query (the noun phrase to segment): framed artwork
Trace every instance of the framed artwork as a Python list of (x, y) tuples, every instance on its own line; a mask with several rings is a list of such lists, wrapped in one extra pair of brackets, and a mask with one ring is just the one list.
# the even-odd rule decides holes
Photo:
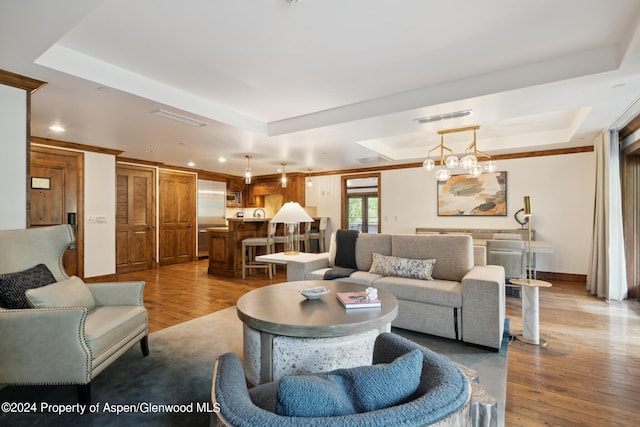
[(501, 172), (484, 173), (477, 177), (464, 174), (453, 175), (448, 181), (438, 182), (438, 197), (437, 204), (438, 216), (507, 216), (506, 200), (507, 182), (507, 171)]

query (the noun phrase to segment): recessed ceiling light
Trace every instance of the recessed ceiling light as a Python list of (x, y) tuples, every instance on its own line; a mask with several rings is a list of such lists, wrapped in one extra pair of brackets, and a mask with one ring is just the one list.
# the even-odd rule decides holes
[(225, 162), (227, 161), (225, 157), (224, 156), (220, 156), (218, 159), (219, 162)]
[(66, 129), (59, 125), (53, 125), (48, 128), (51, 130), (57, 132), (64, 132)]
[(195, 165), (195, 163), (191, 161), (191, 162), (188, 163), (189, 168), (190, 167), (194, 167)]

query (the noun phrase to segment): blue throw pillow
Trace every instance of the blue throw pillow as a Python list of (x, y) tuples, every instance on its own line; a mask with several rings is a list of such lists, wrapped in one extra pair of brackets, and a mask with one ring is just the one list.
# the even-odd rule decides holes
[(311, 375), (293, 375), (283, 377), (279, 382), (276, 405), (276, 413), (285, 416), (318, 417), (339, 416), (372, 411), (404, 403), (414, 396), (418, 389), (422, 370), (423, 355), (420, 350), (416, 349), (396, 359), (391, 363), (336, 370), (330, 372)]
[(329, 374), (319, 374), (317, 375), (295, 375), (283, 377), (279, 383), (276, 404), (276, 413), (285, 416), (310, 417), (328, 417), (352, 414), (356, 413), (350, 398), (340, 381), (330, 377)]
[(351, 390), (353, 402), (357, 412), (367, 412), (397, 405), (405, 402), (414, 396), (419, 387), (423, 361), (423, 354), (418, 348), (400, 357), (388, 364), (378, 364), (334, 371), (335, 375), (340, 375), (344, 380), (346, 386)]

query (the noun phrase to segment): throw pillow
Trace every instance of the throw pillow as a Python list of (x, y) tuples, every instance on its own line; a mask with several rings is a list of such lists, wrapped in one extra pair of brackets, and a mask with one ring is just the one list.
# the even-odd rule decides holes
[(287, 416), (316, 417), (338, 416), (372, 411), (404, 403), (414, 396), (418, 389), (422, 370), (423, 354), (417, 349), (395, 359), (392, 363), (336, 370), (325, 373), (310, 375), (293, 375), (283, 377), (279, 382), (276, 405), (276, 414)]
[(35, 289), (26, 290), (26, 297), (30, 305), (35, 308), (70, 307), (85, 307), (90, 310), (95, 307), (95, 300), (92, 293), (84, 282), (74, 275), (68, 279)]
[(57, 280), (45, 264), (39, 264), (31, 268), (20, 272), (4, 274), (0, 274), (0, 307), (11, 309), (21, 309), (30, 308), (25, 295), (25, 291), (32, 288), (36, 288), (53, 283)]
[(280, 415), (300, 417), (330, 417), (357, 413), (345, 387), (328, 374), (318, 374), (316, 375), (294, 375), (282, 377), (279, 381), (276, 404), (276, 413)]
[(432, 280), (432, 274), (436, 261), (435, 259), (423, 259), (425, 260), (404, 258), (392, 256), (385, 256), (377, 253), (373, 253), (373, 260), (371, 268), (368, 272), (379, 274), (385, 276), (391, 276), (411, 278), (427, 280)]
[(423, 354), (418, 348), (397, 358), (389, 364), (379, 364), (335, 371), (335, 375), (339, 375), (352, 395), (357, 412), (367, 412), (398, 405), (407, 401), (415, 395), (420, 384), (423, 361)]

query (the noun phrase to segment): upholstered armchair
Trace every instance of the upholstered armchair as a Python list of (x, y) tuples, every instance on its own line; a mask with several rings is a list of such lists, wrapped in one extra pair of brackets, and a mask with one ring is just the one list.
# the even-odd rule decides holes
[(0, 384), (8, 385), (54, 385), (71, 384), (79, 386), (79, 400), (85, 403), (90, 401), (90, 384), (95, 377), (130, 348), (140, 341), (143, 355), (148, 355), (148, 313), (143, 304), (144, 282), (133, 282), (86, 284), (76, 277), (68, 277), (62, 265), (62, 256), (66, 248), (74, 242), (74, 233), (69, 225), (19, 230), (0, 231), (0, 306)]
[(392, 333), (381, 333), (376, 340), (373, 353), (373, 365), (309, 375), (292, 375), (248, 389), (242, 364), (236, 353), (225, 353), (215, 361), (212, 386), (212, 401), (217, 410), (212, 415), (211, 425), (230, 427), (277, 426), (334, 426), (338, 427), (371, 426), (469, 426), (490, 425), (490, 416), (484, 413), (492, 409), (481, 404), (476, 397), (487, 394), (478, 384), (476, 389), (470, 384), (473, 379), (446, 358), (428, 349)]

